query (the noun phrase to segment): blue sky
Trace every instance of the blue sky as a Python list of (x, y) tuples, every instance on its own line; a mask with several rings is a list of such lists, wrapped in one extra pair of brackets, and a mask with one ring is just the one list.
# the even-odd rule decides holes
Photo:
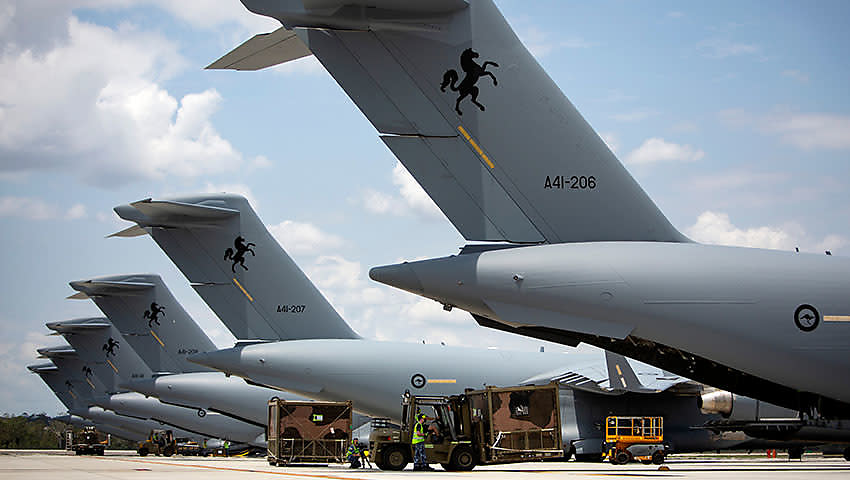
[[(399, 166), (366, 119), (319, 64), (310, 58), (261, 72), (206, 71), (202, 68), (253, 34), (276, 29), (274, 22), (248, 13), (238, 1), (94, 0), (8, 0), (0, 2), (0, 233), (4, 271), (0, 301), (0, 370), (5, 388), (0, 394), (0, 412), (60, 411), (59, 403), (24, 366), (35, 361), (35, 347), (60, 342), (46, 335), (45, 322), (99, 314), (92, 302), (67, 300), (68, 281), (116, 273), (157, 272), (218, 345), (227, 346), (233, 339), (150, 238), (104, 239), (106, 235), (127, 226), (112, 215), (112, 206), (152, 196), (205, 191), (229, 191), (248, 195), (267, 225), (359, 333), (374, 338), (536, 350), (541, 343), (481, 329), (463, 312), (445, 313), (434, 303), (371, 282), (366, 275), (370, 266), (453, 253), (464, 241)], [(712, 243), (847, 254), (850, 249), (850, 198), (846, 187), (850, 149), (850, 70), (847, 2), (596, 2), (500, 0), (496, 2), (534, 55), (677, 227), (696, 240)]]

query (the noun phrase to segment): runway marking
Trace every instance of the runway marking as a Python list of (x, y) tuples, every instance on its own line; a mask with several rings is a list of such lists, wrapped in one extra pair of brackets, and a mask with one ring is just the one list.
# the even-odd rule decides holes
[(118, 458), (100, 457), (93, 457), (102, 460), (111, 460), (171, 466), (190, 467), (195, 468), (228, 471), (250, 473), (257, 473), (309, 478), (317, 478), (335, 480), (369, 480), (365, 478), (349, 476), (339, 476), (315, 474), (295, 473), (264, 470), (248, 469), (191, 464), (174, 463), (144, 460)]

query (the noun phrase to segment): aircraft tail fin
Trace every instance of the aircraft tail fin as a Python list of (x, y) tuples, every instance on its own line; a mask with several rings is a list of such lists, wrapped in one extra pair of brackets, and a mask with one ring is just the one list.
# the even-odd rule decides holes
[(467, 240), (525, 243), (607, 241), (690, 241), (676, 230), (520, 41), (491, 0), (463, 1), (459, 0), (425, 1), (397, 0), (362, 1), (274, 0), (241, 0), (250, 11), (275, 18), (298, 35), (380, 133), (382, 139)]
[(122, 218), (135, 222), (147, 231), (190, 281), (198, 293), (239, 340), (278, 340), (324, 338), (359, 338), (272, 236), (243, 196), (224, 194), (208, 194), (165, 200), (146, 200), (116, 207), (115, 211)]
[[(61, 333), (76, 353), (81, 364), (81, 368), (88, 367), (84, 374), (89, 378), (95, 378), (102, 384), (105, 391), (111, 393), (122, 391), (120, 385), (130, 380), (153, 378), (153, 373), (114, 326), (106, 318), (94, 317), (47, 323), (47, 328)], [(56, 363), (61, 359), (51, 359)], [(60, 368), (64, 367), (57, 363)]]
[(215, 345), (175, 298), (159, 276), (151, 274), (132, 274), (109, 276), (71, 282), (70, 286), (84, 296), (93, 300), (153, 372), (185, 373), (210, 370), (185, 360), (188, 355), (216, 350)]

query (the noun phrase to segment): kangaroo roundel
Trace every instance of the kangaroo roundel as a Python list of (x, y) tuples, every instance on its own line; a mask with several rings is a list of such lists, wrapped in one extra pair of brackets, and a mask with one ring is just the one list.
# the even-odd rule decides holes
[[(499, 84), (493, 73), (486, 70), (487, 66), (500, 67), (497, 63), (490, 61), (486, 61), (480, 65), (475, 62), (475, 59), (479, 57), (479, 53), (468, 47), (460, 56), (460, 62), (461, 68), (465, 75), (461, 81), (458, 72), (453, 69), (446, 71), (440, 87), (442, 92), (446, 92), (447, 87), (453, 91), (458, 92), (458, 97), (456, 101), (455, 109), (459, 116), (464, 114), (460, 109), (460, 102), (469, 95), (471, 102), (477, 106), (481, 111), (485, 111), (485, 106), (478, 102), (479, 89), (476, 85), (481, 76), (488, 76), (492, 79), (494, 87)], [(461, 83), (457, 83), (459, 79)]]

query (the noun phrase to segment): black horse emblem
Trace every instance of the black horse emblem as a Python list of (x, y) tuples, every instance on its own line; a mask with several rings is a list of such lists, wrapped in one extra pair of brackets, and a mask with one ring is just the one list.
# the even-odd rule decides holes
[(155, 323), (160, 326), (159, 317), (160, 314), (165, 315), (164, 307), (159, 306), (156, 302), (151, 302), (150, 309), (145, 311), (143, 315), (143, 319), (148, 319), (149, 328), (152, 328), (152, 324)]
[(224, 260), (232, 260), (232, 270), (235, 274), (235, 268), (238, 263), (243, 269), (248, 270), (247, 266), (245, 264), (245, 253), (251, 253), (252, 256), (255, 256), (255, 252), (249, 247), (256, 246), (254, 243), (245, 243), (245, 239), (238, 235), (234, 241), (235, 252), (233, 248), (227, 248), (224, 254)]
[(448, 70), (444, 75), (441, 85), (441, 91), (445, 92), (447, 87), (459, 93), (456, 103), (455, 110), (460, 116), (464, 113), (459, 109), (459, 105), (462, 100), (470, 95), (472, 103), (479, 107), (482, 112), (486, 107), (477, 101), (479, 90), (476, 85), (481, 76), (489, 76), (493, 81), (494, 86), (498, 86), (498, 81), (492, 72), (485, 71), (488, 65), (499, 67), (497, 63), (490, 61), (486, 61), (480, 66), (473, 60), (479, 57), (479, 54), (470, 48), (464, 50), (460, 57), (461, 69), (465, 72), (465, 76), (461, 82), (456, 86), (456, 82), (460, 79), (458, 73), (453, 69)]
[(115, 348), (120, 348), (120, 342), (117, 341), (110, 337), (107, 342), (102, 346), (102, 350), (106, 353), (107, 356), (116, 356)]
[(91, 368), (87, 366), (83, 366), (82, 371), (84, 374), (86, 378), (91, 378), (92, 374), (93, 373)]

